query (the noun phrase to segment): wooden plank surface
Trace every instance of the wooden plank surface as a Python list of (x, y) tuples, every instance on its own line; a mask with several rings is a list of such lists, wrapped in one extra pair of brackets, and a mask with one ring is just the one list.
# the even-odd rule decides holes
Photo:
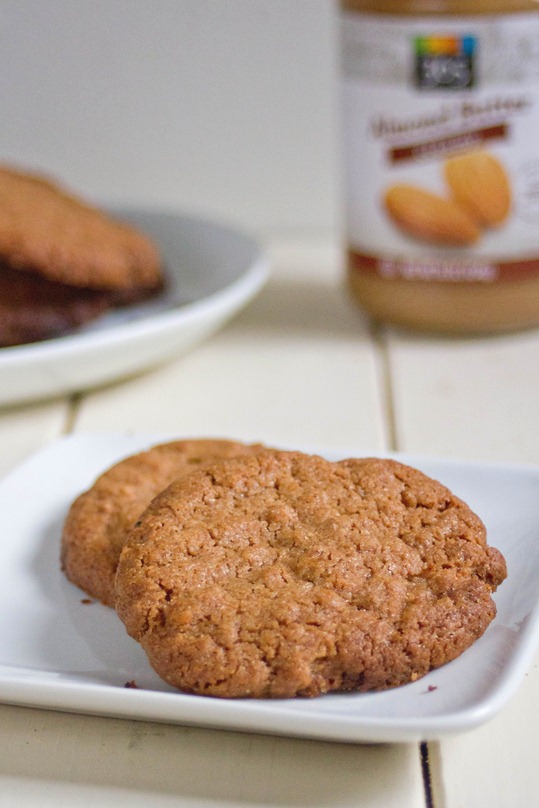
[[(262, 295), (227, 327), (191, 353), (146, 375), (70, 400), (0, 410), (0, 474), (54, 438), (73, 430), (165, 433), (179, 435), (220, 435), (286, 446), (324, 447), (347, 453), (373, 453), (389, 449), (490, 461), (539, 463), (539, 435), (534, 418), (539, 406), (539, 336), (536, 332), (477, 339), (419, 337), (387, 329), (372, 329), (342, 294), (335, 253), (317, 248), (274, 251), (275, 271)], [(419, 746), (351, 746), (107, 719), (1, 706), (0, 732), (11, 741), (0, 751), (0, 806), (67, 805), (189, 805), (258, 806), (327, 805), (423, 808), (425, 804)], [(539, 789), (535, 772), (539, 734), (535, 717), (539, 708), (539, 660), (537, 656), (515, 698), (491, 721), (477, 730), (428, 745), (434, 808), (539, 806)]]
[(272, 278), (258, 298), (225, 329), (188, 355), (145, 376), (86, 396), (77, 413), (74, 429), (87, 431), (104, 430), (154, 431), (161, 430), (181, 436), (220, 436), (267, 442), (279, 446), (326, 447), (345, 452), (373, 452), (386, 448), (387, 435), (378, 377), (378, 358), (365, 322), (342, 293), (336, 253), (323, 249), (274, 251)]
[(423, 805), (417, 750), (414, 745), (376, 746), (357, 746), (260, 736), (149, 723), (79, 716), (0, 706), (0, 723), (4, 738), (11, 739), (0, 751), (0, 806), (23, 808), (70, 806), (81, 808), (115, 808), (119, 806), (147, 808), (217, 806), (221, 808), (274, 808), (278, 806), (353, 808), (417, 808)]
[(394, 401), (398, 448), (410, 451), (425, 451), (435, 454), (481, 460), (539, 463), (539, 431), (537, 427), (537, 414), (539, 410), (539, 339), (537, 331), (480, 338), (448, 338), (424, 337), (393, 331), (388, 334), (389, 362)]
[[(399, 450), (496, 462), (539, 463), (539, 431), (536, 424), (539, 407), (539, 335), (537, 331), (481, 338), (427, 338), (388, 330), (385, 336), (390, 370), (397, 446)], [(516, 696), (496, 718), (477, 730), (431, 745), (435, 808), (464, 808), (468, 806), (503, 808), (511, 806), (539, 807), (539, 782), (537, 776), (539, 737), (539, 654)]]
[[(19, 424), (17, 414), (0, 423), (15, 442), (15, 432), (25, 435), (26, 450), (65, 430), (170, 433), (177, 435), (220, 435), (287, 446), (320, 446), (346, 453), (373, 453), (390, 448), (382, 356), (362, 316), (349, 304), (342, 291), (335, 252), (317, 249), (288, 249), (274, 254), (275, 270), (268, 287), (252, 305), (221, 332), (187, 356), (143, 376), (81, 397), (72, 408), (30, 409)], [(108, 719), (2, 706), (0, 710), (0, 732), (11, 741), (0, 750), (0, 806), (111, 806), (250, 806), (353, 806), (360, 808), (421, 808), (426, 804), (418, 744), (368, 746), (317, 742)]]

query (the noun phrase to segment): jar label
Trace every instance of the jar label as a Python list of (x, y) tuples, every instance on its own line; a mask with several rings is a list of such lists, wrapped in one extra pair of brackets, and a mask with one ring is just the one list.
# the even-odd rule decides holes
[(382, 277), (489, 283), (539, 275), (539, 13), (534, 12), (504, 15), (455, 17), (399, 17), (345, 12), (342, 17), (346, 208), (346, 232), (353, 267)]

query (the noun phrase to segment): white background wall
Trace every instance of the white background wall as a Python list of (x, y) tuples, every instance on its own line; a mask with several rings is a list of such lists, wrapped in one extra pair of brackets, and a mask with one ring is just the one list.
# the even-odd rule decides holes
[(332, 0), (0, 0), (0, 160), (46, 170), (93, 199), (170, 207), (220, 218), (270, 237), (332, 233), (339, 209), (336, 9)]

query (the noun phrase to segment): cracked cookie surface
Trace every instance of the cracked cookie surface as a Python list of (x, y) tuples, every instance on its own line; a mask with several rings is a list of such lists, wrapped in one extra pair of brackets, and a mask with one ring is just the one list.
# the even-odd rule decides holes
[(484, 632), (496, 613), (491, 594), (506, 576), (505, 562), (499, 551), (487, 545), (485, 527), (479, 518), (444, 486), (416, 470), (394, 461), (369, 458), (334, 462), (297, 452), (267, 451), (210, 465), (171, 485), (151, 502), (124, 545), (116, 575), (116, 608), (130, 635), (140, 642), (156, 672), (170, 684), (187, 692), (223, 697), (273, 697), (314, 696), (330, 691), (383, 689), (412, 681), (461, 654)]
[(118, 561), (125, 539), (139, 516), (157, 494), (176, 478), (184, 476), (217, 459), (260, 450), (260, 444), (249, 445), (229, 440), (208, 438), (179, 440), (158, 444), (118, 462), (99, 476), (92, 486), (72, 503), (64, 524), (61, 545), (61, 566), (68, 579), (93, 597), (110, 606), (114, 605), (114, 578)]

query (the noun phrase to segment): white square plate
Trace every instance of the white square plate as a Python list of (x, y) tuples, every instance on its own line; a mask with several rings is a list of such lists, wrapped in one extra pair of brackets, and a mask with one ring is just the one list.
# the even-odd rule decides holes
[[(498, 614), (483, 637), (459, 658), (415, 683), (384, 692), (364, 694), (332, 694), (314, 699), (270, 700), (224, 700), (185, 695), (170, 688), (152, 671), (140, 646), (129, 638), (114, 611), (98, 603), (84, 604), (84, 594), (65, 579), (59, 568), (59, 545), (63, 521), (72, 499), (91, 483), (98, 474), (118, 459), (169, 437), (81, 433), (53, 443), (0, 482), (0, 506), (3, 521), (2, 556), (0, 576), (0, 702), (92, 714), (347, 742), (398, 742), (424, 740), (472, 728), (492, 717), (514, 693), (532, 660), (539, 636), (539, 468), (480, 464), (429, 458), (393, 455), (435, 477), (468, 502), (486, 523), (490, 543), (505, 553), (509, 574), (495, 596)], [(334, 453), (318, 451), (333, 460)], [(134, 680), (136, 688), (124, 687)]]

